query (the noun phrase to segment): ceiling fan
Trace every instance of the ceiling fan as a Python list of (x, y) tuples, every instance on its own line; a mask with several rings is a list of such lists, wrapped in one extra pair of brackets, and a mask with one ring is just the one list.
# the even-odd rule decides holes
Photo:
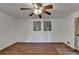
[(20, 8), (20, 10), (33, 10), (33, 12), (28, 16), (32, 16), (34, 14), (38, 15), (40, 19), (41, 17), (42, 19), (42, 15), (40, 14), (44, 13), (50, 15), (52, 14), (46, 10), (51, 9), (53, 9), (53, 5), (51, 4), (45, 6), (44, 7), (42, 3), (32, 3), (34, 7), (35, 8)]

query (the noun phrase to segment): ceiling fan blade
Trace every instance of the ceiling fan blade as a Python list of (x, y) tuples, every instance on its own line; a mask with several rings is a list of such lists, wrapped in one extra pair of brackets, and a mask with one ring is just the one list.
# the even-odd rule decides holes
[(32, 10), (32, 8), (20, 8), (20, 10)]
[(35, 13), (32, 13), (28, 16), (31, 16)]
[(47, 11), (44, 10), (44, 14), (45, 13), (49, 15), (51, 15), (51, 13)]
[(42, 18), (41, 14), (39, 14), (39, 18)]
[(45, 8), (43, 9), (52, 9), (53, 7), (53, 5), (48, 5), (43, 7)]

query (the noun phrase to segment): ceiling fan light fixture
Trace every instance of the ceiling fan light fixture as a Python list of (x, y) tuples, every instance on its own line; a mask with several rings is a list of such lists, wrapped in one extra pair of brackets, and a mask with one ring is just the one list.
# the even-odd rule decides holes
[(42, 13), (42, 10), (40, 9), (35, 9), (34, 12), (34, 14), (38, 15)]
[(53, 5), (51, 4), (45, 5), (44, 7), (43, 3), (31, 3), (33, 4), (33, 8), (20, 8), (20, 10), (32, 10), (33, 11), (29, 16), (35, 15), (34, 14), (39, 16), (39, 18), (42, 18), (42, 14), (43, 12), (48, 15), (51, 15), (51, 13), (47, 10), (52, 9), (53, 9)]

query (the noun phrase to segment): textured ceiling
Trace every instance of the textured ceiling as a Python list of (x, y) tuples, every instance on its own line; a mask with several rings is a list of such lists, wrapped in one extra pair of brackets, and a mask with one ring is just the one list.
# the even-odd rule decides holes
[[(40, 18), (38, 16), (34, 15), (31, 17), (29, 15), (32, 11), (29, 10), (25, 11), (27, 10), (23, 11), (19, 9), (22, 7), (26, 7), (33, 8), (33, 5), (30, 3), (0, 3), (0, 11), (1, 11), (17, 19), (22, 19), (35, 18)], [(79, 9), (79, 3), (52, 3), (54, 8), (52, 10), (48, 10), (53, 14), (51, 16), (45, 15), (47, 14), (42, 14), (43, 18), (63, 18), (73, 13), (74, 12), (78, 11)]]

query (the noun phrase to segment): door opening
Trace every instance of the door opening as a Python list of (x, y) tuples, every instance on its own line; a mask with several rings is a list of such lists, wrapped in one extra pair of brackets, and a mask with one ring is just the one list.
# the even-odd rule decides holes
[(78, 50), (79, 50), (79, 18), (78, 16), (75, 20), (75, 49)]

